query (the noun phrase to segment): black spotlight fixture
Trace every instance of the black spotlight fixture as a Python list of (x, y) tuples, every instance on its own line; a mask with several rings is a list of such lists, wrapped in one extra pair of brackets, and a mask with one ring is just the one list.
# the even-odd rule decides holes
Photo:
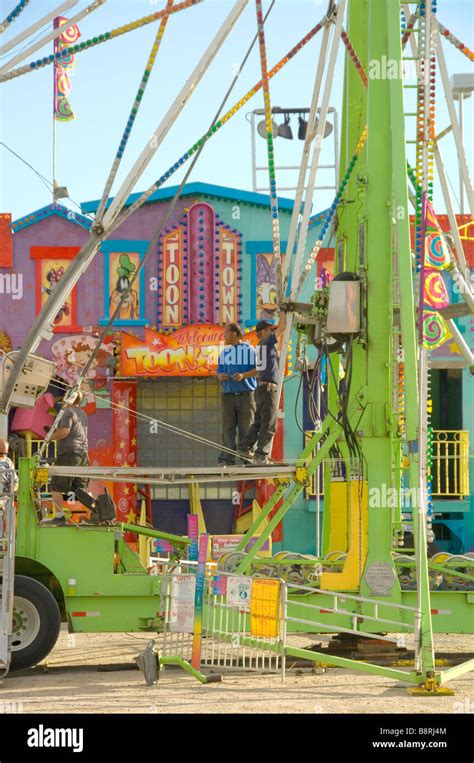
[(290, 140), (294, 139), (293, 138), (293, 133), (290, 124), (290, 118), (289, 114), (284, 114), (284, 123), (279, 126), (278, 131), (278, 135), (283, 138)]
[(302, 115), (300, 115), (298, 119), (299, 123), (298, 136), (299, 140), (305, 140), (306, 138), (307, 130), (308, 126), (308, 122), (304, 119)]

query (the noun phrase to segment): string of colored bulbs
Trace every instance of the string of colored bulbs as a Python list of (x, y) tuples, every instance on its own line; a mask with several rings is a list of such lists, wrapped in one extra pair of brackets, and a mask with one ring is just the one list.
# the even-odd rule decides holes
[(15, 7), (8, 15), (0, 25), (0, 33), (3, 33), (19, 16), (31, 0), (21, 0)]
[[(201, 145), (205, 142), (242, 109), (245, 104), (261, 89), (264, 81), (260, 80), (238, 101), (230, 108), (224, 116), (220, 118), (212, 128), (202, 136), (141, 195), (127, 210), (125, 214), (129, 216), (158, 190), (190, 157), (200, 149)], [(286, 64), (296, 56), (298, 52), (306, 46), (324, 26), (324, 22), (320, 22), (308, 32), (268, 73), (268, 80), (272, 79)]]
[(272, 227), (273, 252), (279, 273), (279, 279), (278, 288), (280, 299), (282, 295), (281, 272), (281, 256), (279, 212), (275, 165), (274, 144), (272, 110), (270, 94), (266, 47), (262, 4), (262, 0), (256, 0), (256, 9), (258, 28), (259, 44), (262, 78), (262, 84), (264, 99), (265, 120), (267, 137), (267, 152), (269, 176), (270, 200)]
[(80, 43), (63, 48), (60, 52), (38, 59), (4, 74), (0, 77), (0, 81), (6, 81), (22, 75), (31, 71), (39, 69), (58, 61), (60, 62), (61, 58), (69, 58), (70, 55), (76, 55), (86, 50), (108, 41), (124, 34), (147, 25), (165, 17), (184, 10), (203, 1), (204, 0), (184, 0), (175, 6), (157, 12), (116, 28), (108, 32), (90, 38)]

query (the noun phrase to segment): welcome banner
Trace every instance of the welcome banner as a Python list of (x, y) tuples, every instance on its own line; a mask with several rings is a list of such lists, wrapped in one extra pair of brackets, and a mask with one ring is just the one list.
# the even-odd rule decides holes
[[(122, 336), (121, 348), (120, 375), (126, 377), (179, 377), (188, 376), (209, 377), (215, 375), (219, 356), (224, 347), (224, 326), (204, 324), (184, 327), (168, 335), (146, 328), (143, 341), (124, 332)], [(255, 331), (244, 335), (243, 341), (255, 346), (259, 343)]]

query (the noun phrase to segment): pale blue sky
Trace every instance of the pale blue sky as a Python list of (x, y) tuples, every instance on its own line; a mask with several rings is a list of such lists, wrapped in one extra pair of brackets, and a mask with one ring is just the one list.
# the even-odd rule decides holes
[[(78, 202), (99, 198), (114, 156), (158, 26), (152, 24), (79, 54), (70, 99), (78, 119), (68, 124), (57, 123), (57, 179), (68, 187), (71, 197)], [(202, 4), (171, 17), (123, 163), (119, 179), (125, 175), (233, 5), (232, 0), (206, 0)], [(207, 129), (232, 78), (234, 65), (241, 61), (256, 30), (255, 3), (251, 1), (198, 89), (135, 189), (144, 190)], [(0, 85), (1, 139), (51, 181), (52, 175), (52, 66)], [(244, 113), (264, 105), (261, 91), (209, 142), (191, 179), (250, 190), (252, 186), (250, 128)], [(277, 0), (267, 26), (268, 59), (271, 67), (320, 19), (326, 8), (326, 0)], [(0, 146), (0, 211), (13, 212), (14, 219), (51, 202), (51, 195), (36, 174)], [(284, 107), (308, 107), (321, 40), (321, 33), (271, 81), (272, 104)], [(110, 0), (80, 24), (83, 40), (164, 8), (165, 0)], [(474, 8), (471, 0), (438, 0), (438, 18), (470, 47), (474, 48)], [(59, 0), (31, 0), (30, 5), (0, 39), (2, 44), (59, 4)], [(257, 45), (230, 99), (229, 106), (261, 78)], [(276, 156), (279, 164), (298, 164), (303, 143), (277, 139)], [(450, 73), (472, 71), (472, 63), (446, 42), (445, 51)], [(442, 148), (450, 179), (458, 196), (458, 173), (451, 137), (443, 139)], [(338, 60), (331, 104), (340, 109), (342, 90), (342, 51)], [(466, 102), (465, 115), (471, 175), (473, 152), (472, 140), (473, 98)], [(447, 125), (447, 111), (439, 85), (438, 91), (437, 124), (440, 130)], [(314, 211), (327, 207), (333, 194), (320, 192), (316, 197)], [(1, 18), (13, 8), (16, 0), (0, 0)], [(87, 5), (85, 0), (79, 0), (69, 17)], [(31, 58), (49, 54), (51, 44)], [(438, 211), (444, 211), (444, 203), (435, 196)], [(183, 169), (169, 183), (174, 185), (182, 177)], [(264, 152), (265, 142), (259, 139), (259, 149)], [(289, 178), (280, 177), (283, 186)]]

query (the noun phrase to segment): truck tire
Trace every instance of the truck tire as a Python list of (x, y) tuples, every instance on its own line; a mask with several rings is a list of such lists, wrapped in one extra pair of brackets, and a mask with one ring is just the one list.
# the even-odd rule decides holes
[(34, 666), (47, 656), (55, 646), (60, 630), (60, 614), (57, 602), (51, 592), (41, 583), (34, 579), (21, 575), (16, 575), (14, 583), (13, 628), (12, 639), (11, 670), (21, 670)]

